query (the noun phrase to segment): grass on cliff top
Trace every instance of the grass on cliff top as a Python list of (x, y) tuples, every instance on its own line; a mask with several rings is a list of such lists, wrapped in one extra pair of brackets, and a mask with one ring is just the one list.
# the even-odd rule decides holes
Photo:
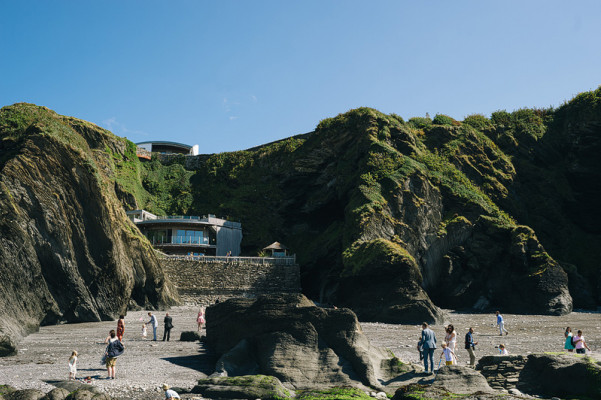
[(19, 103), (11, 106), (7, 106), (0, 109), (0, 137), (3, 141), (8, 140), (19, 142), (26, 139), (31, 134), (38, 134), (47, 135), (56, 139), (68, 147), (76, 151), (81, 153), (85, 156), (90, 150), (88, 145), (84, 138), (77, 134), (69, 125), (65, 123), (62, 117), (48, 108), (26, 103)]

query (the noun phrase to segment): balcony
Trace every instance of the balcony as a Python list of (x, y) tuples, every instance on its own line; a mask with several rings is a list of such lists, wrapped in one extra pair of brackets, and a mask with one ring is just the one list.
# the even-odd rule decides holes
[(157, 237), (147, 238), (153, 246), (169, 246), (173, 245), (192, 246), (215, 247), (215, 242), (213, 239), (213, 243), (210, 243), (209, 237), (187, 236), (173, 236), (169, 237), (165, 236), (161, 236)]

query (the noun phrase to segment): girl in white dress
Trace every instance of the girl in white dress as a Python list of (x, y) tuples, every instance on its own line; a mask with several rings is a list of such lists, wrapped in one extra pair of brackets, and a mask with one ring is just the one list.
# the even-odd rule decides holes
[(78, 355), (77, 351), (73, 351), (71, 356), (69, 359), (69, 380), (74, 380), (76, 375), (77, 369), (77, 355)]

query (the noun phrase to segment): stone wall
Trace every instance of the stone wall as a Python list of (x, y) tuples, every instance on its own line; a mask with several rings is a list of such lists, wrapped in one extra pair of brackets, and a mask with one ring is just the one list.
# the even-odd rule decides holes
[(170, 279), (175, 285), (183, 301), (188, 304), (209, 304), (218, 300), (222, 300), (232, 297), (254, 297), (261, 294), (274, 293), (300, 293), (300, 270), (298, 265), (277, 265), (234, 262), (209, 262), (198, 260), (182, 260), (165, 258), (161, 260), (162, 265)]
[(508, 390), (516, 388), (516, 386), (519, 380), (519, 374), (524, 367), (527, 361), (527, 357), (519, 355), (513, 356), (487, 356), (480, 358), (476, 367), (485, 377), (492, 388), (498, 390)]

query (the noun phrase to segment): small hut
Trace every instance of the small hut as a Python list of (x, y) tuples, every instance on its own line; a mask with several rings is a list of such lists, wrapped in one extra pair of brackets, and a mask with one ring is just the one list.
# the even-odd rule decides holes
[(269, 253), (270, 252), (271, 253), (271, 257), (280, 257), (287, 256), (288, 254), (288, 248), (280, 243), (276, 241), (270, 245), (262, 249), (265, 251)]

